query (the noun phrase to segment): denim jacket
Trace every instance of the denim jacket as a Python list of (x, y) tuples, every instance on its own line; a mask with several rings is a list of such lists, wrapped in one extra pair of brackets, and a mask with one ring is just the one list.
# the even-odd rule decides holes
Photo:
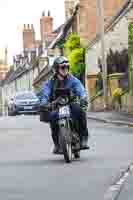
[[(64, 83), (64, 87), (66, 88), (70, 88), (75, 96), (77, 96), (81, 99), (83, 99), (87, 97), (86, 91), (83, 85), (80, 80), (73, 76), (74, 75), (69, 74), (67, 77), (66, 79), (65, 77)], [(54, 78), (49, 79), (51, 80), (46, 81), (42, 84), (41, 91), (41, 96), (40, 98), (41, 104), (47, 104), (49, 101), (51, 94), (53, 90), (52, 89), (54, 81)]]

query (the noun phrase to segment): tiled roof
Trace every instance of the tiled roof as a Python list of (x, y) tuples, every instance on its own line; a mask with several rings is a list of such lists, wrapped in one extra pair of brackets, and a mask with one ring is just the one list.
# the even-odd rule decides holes
[(8, 72), (8, 73), (4, 81), (4, 83), (8, 83), (7, 84), (13, 81), (23, 74), (27, 72), (32, 69), (32, 66), (29, 66), (29, 68), (26, 68), (26, 64), (22, 65), (20, 65), (15, 71), (13, 70)]
[(51, 73), (50, 72), (52, 73), (53, 62), (54, 62), (55, 57), (50, 57), (49, 55), (49, 65), (42, 69), (39, 74), (34, 81), (33, 84), (34, 85), (48, 75), (47, 74)]
[(59, 33), (61, 30), (64, 24), (61, 25), (56, 29), (52, 32), (54, 33)]

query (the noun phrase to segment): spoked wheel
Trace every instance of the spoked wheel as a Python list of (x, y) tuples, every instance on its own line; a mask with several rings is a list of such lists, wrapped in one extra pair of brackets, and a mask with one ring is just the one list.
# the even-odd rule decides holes
[(64, 156), (65, 161), (67, 162), (65, 163), (70, 163), (72, 160), (72, 147), (71, 143), (67, 137), (67, 135), (66, 131), (67, 131), (65, 127), (62, 127), (60, 131), (61, 131), (60, 140), (60, 142)]

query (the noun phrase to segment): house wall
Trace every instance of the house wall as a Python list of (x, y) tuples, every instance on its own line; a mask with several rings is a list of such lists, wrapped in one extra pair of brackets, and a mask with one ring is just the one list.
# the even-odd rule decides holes
[[(70, 16), (74, 7), (75, 6), (77, 2), (79, 5), (79, 9), (75, 18), (72, 25), (72, 30), (73, 32), (77, 32), (80, 36), (83, 43), (86, 45), (86, 42), (91, 41), (96, 34), (97, 30), (97, 8), (96, 1), (88, 0), (66, 0), (65, 3), (65, 9), (66, 17)], [(114, 0), (106, 1), (108, 0), (103, 0), (104, 14), (105, 25), (111, 18), (120, 8), (124, 3), (127, 0)]]
[[(127, 49), (128, 47), (128, 18), (131, 16), (133, 16), (133, 11), (131, 10), (124, 16), (123, 16), (120, 20), (109, 32), (105, 33), (104, 42), (105, 40), (105, 55), (106, 57), (109, 52), (109, 49), (111, 49), (114, 51), (119, 51), (119, 52), (125, 48)], [(99, 56), (101, 59), (101, 43), (99, 40), (90, 46), (88, 48), (86, 55), (86, 73), (89, 74), (97, 73), (99, 71), (98, 66), (98, 60)]]
[[(80, 36), (82, 40), (82, 42), (86, 43), (89, 39), (90, 42), (96, 34), (97, 28), (97, 14), (96, 1), (88, 0), (80, 0), (80, 9), (79, 13), (80, 13), (79, 19), (80, 29)], [(104, 12), (105, 19), (105, 23), (107, 23), (109, 19), (113, 16), (122, 5), (125, 1), (126, 0), (114, 0), (106, 1), (108, 0), (103, 0)]]
[[(124, 49), (128, 49), (128, 29), (129, 17), (130, 19), (133, 15), (133, 11), (131, 8), (115, 25), (115, 26), (105, 33), (105, 39), (104, 37), (105, 45), (105, 57), (108, 54), (110, 49), (114, 52), (116, 51), (120, 52)], [(101, 44), (99, 40), (94, 42), (92, 42), (90, 46), (89, 45), (86, 54), (86, 74), (89, 78), (93, 73), (93, 75), (98, 73), (97, 72), (99, 71), (98, 64), (98, 58), (101, 58)], [(130, 99), (129, 94), (125, 102), (125, 98), (123, 96), (122, 98), (122, 102), (124, 102), (124, 105), (123, 111), (127, 111), (131, 110), (131, 105), (129, 105)], [(90, 88), (90, 86), (88, 83), (92, 82), (91, 81), (91, 80), (87, 78), (86, 84), (87, 83), (87, 87), (88, 91), (92, 93), (92, 90), (94, 93), (95, 87), (95, 83), (93, 88)], [(95, 105), (99, 105), (98, 104), (95, 100)], [(100, 99), (100, 103), (102, 102)], [(100, 108), (102, 107), (100, 106), (99, 106)], [(124, 101), (123, 100), (124, 98)], [(133, 108), (133, 105), (132, 106)]]

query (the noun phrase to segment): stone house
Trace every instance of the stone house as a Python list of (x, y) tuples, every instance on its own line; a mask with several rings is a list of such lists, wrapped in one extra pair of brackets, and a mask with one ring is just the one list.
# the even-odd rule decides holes
[[(78, 9), (74, 18), (72, 25), (72, 31), (78, 33), (81, 39), (81, 40), (85, 45), (95, 37), (97, 30), (97, 17), (96, 0), (92, 1), (93, 0), (65, 0), (65, 8), (66, 18), (68, 18), (71, 14), (72, 13), (74, 8), (78, 5)], [(125, 0), (114, 0), (106, 1), (108, 0), (103, 0), (104, 8), (104, 10), (105, 18), (104, 18), (106, 25), (108, 22), (121, 6), (124, 4)]]
[(38, 67), (39, 66), (28, 62), (25, 62), (25, 59), (23, 58), (24, 59), (23, 63), (19, 64), (19, 66), (17, 66), (15, 70), (12, 67), (8, 72), (5, 78), (2, 82), (1, 88), (2, 104), (5, 105), (10, 98), (14, 96), (16, 92), (21, 91), (28, 90), (32, 90), (34, 89), (32, 84), (34, 79), (35, 79), (39, 72)]
[(3, 80), (5, 78), (7, 71), (8, 73), (9, 67), (7, 63), (7, 57), (8, 51), (7, 53), (7, 48), (2, 48), (4, 49), (0, 49), (0, 80)]
[[(105, 26), (105, 39), (104, 37), (105, 45), (105, 52), (106, 60), (107, 62), (107, 57), (110, 52), (111, 51), (115, 53), (116, 52), (120, 54), (121, 52), (125, 50), (128, 52), (128, 27), (129, 19), (132, 18), (133, 14), (132, 1), (128, 0), (127, 0)], [(99, 58), (101, 58), (101, 42), (99, 36), (97, 35), (92, 41), (88, 43), (88, 47), (86, 53), (86, 73), (88, 82), (87, 83), (87, 87), (91, 98), (95, 93), (95, 87), (96, 75), (99, 70)], [(112, 85), (108, 85), (108, 86), (110, 90), (110, 95), (112, 95), (113, 90), (114, 90), (119, 87), (123, 87), (124, 86), (120, 85), (121, 80), (125, 78), (125, 74), (122, 73), (117, 76), (110, 75), (109, 78), (109, 83)], [(129, 111), (133, 110), (132, 98), (130, 95), (126, 94), (125, 96), (122, 96), (122, 110), (125, 111)], [(98, 109), (103, 106), (103, 104), (102, 99), (98, 98), (93, 102), (93, 108)], [(123, 66), (124, 71), (122, 72), (130, 72), (128, 69), (128, 59), (127, 62), (125, 66)]]

